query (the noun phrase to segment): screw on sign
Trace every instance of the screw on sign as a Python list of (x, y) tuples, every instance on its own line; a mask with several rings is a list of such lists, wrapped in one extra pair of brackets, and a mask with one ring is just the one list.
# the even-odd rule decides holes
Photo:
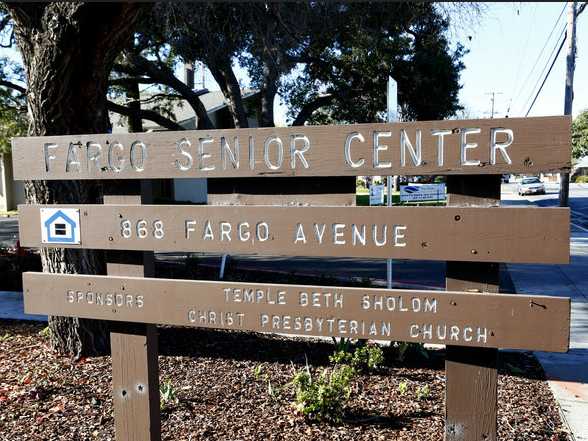
[[(90, 135), (14, 139), (13, 146), (14, 175), (19, 179), (113, 179), (102, 205), (20, 206), (20, 241), (24, 246), (99, 249), (108, 250), (108, 276), (26, 273), (23, 277), (26, 312), (144, 324), (134, 333), (114, 330), (111, 334), (116, 439), (160, 440), (156, 324), (292, 334), (440, 343), (447, 345), (446, 439), (496, 439), (496, 348), (508, 348), (568, 351), (570, 299), (561, 297), (497, 294), (499, 262), (566, 263), (569, 259), (569, 209), (499, 208), (501, 174), (564, 170), (570, 167), (570, 119), (566, 117), (539, 118), (447, 121), (355, 125)], [(152, 206), (133, 183), (155, 178), (378, 175), (447, 175), (447, 207), (384, 207)], [(150, 269), (154, 251), (200, 251), (303, 256), (426, 259), (447, 260), (447, 292), (441, 292), (154, 279)]]

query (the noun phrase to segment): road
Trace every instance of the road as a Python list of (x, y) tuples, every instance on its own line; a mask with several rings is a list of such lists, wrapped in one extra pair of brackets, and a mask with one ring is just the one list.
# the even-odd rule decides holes
[[(578, 232), (588, 233), (588, 184), (571, 184), (570, 190), (569, 203), (571, 211), (571, 233)], [(502, 199), (507, 201), (511, 204), (519, 202), (526, 203), (531, 202), (542, 207), (551, 207), (558, 206), (559, 184), (546, 184), (546, 195), (524, 196), (518, 196), (516, 189), (516, 184), (503, 184), (502, 189)]]
[(18, 239), (18, 222), (17, 218), (13, 217), (0, 217), (0, 248), (11, 247), (15, 246)]

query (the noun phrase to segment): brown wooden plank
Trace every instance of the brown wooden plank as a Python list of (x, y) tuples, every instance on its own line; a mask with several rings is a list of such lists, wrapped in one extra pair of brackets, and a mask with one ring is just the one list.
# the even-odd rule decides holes
[[(484, 440), (493, 441), (497, 440), (497, 349), (485, 348), (469, 348), (462, 345), (458, 346), (448, 345), (446, 349), (446, 441)], [(501, 176), (497, 175), (487, 176), (450, 176), (447, 182), (448, 206), (498, 207), (500, 203)], [(499, 289), (499, 263), (461, 262), (447, 262), (446, 289), (450, 291), (465, 291), (485, 293), (497, 293)], [(482, 294), (481, 297), (488, 296), (497, 297), (496, 295)], [(568, 327), (570, 322), (561, 324)]]
[[(320, 256), (334, 256), (495, 262), (564, 263), (569, 262), (569, 210), (565, 208), (456, 208), (434, 207), (325, 207), (193, 206), (72, 205), (67, 207), (80, 209), (81, 245), (56, 245), (100, 249), (217, 252), (239, 254)], [(23, 247), (56, 246), (42, 243), (40, 215), (41, 205), (19, 205), (20, 240)], [(160, 221), (164, 231), (156, 239), (154, 225)], [(221, 235), (221, 228), (230, 229), (230, 234)], [(365, 225), (365, 246), (360, 240)], [(387, 233), (385, 244), (383, 237), (384, 229)], [(144, 225), (147, 230), (136, 231)], [(145, 238), (139, 238), (138, 233), (145, 234)], [(378, 241), (374, 241), (374, 230)]]
[[(12, 152), (15, 179), (142, 179), (212, 177), (414, 175), (528, 173), (570, 169), (570, 117), (551, 117), (434, 121), (348, 125), (191, 131), (14, 138)], [(491, 146), (510, 142), (506, 133), (498, 130), (512, 130), (512, 144), (502, 149)], [(421, 139), (421, 153), (418, 152), (418, 135)], [(236, 139), (239, 145), (239, 154), (236, 153)]]
[[(570, 302), (568, 298), (524, 295), (487, 295), (454, 292), (399, 290), (206, 281), (126, 277), (24, 273), (25, 312), (39, 313), (122, 321), (267, 332), (315, 336), (332, 336), (435, 343), (458, 342), (466, 346), (498, 347), (558, 351), (568, 350)], [(371, 322), (376, 323), (375, 330), (371, 329)], [(319, 319), (324, 320), (319, 328)]]
[[(114, 325), (110, 335), (112, 360), (113, 405), (114, 409), (115, 433), (117, 441), (159, 441), (161, 437), (158, 355), (158, 343), (157, 330), (154, 325), (120, 323), (119, 326)], [(144, 277), (154, 276), (154, 257), (153, 252), (108, 251), (107, 256), (107, 271), (109, 275)], [(132, 181), (104, 186), (104, 204), (139, 204), (152, 201), (150, 181)]]

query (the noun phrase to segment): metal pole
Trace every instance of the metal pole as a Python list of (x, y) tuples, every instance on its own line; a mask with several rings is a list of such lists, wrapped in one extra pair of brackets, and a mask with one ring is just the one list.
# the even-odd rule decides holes
[[(564, 110), (565, 115), (572, 115), (573, 93), (573, 84), (575, 67), (576, 49), (576, 1), (568, 3), (567, 36), (566, 78), (565, 87)], [(559, 205), (566, 208), (569, 204), (569, 181), (570, 177), (569, 173), (561, 173), (560, 178), (560, 184)]]
[[(387, 91), (387, 122), (391, 123), (392, 122), (398, 121), (398, 106), (397, 83), (392, 77), (389, 77)], [(392, 206), (392, 184), (393, 176), (387, 176), (387, 206)], [(387, 288), (392, 289), (392, 259), (388, 258), (387, 261)]]

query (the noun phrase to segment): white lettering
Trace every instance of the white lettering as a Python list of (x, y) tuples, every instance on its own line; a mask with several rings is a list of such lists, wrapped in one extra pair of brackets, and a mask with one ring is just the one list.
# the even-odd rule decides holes
[(407, 148), (412, 160), (414, 166), (420, 166), (422, 162), (422, 136), (420, 128), (416, 130), (416, 150), (413, 146), (405, 130), (403, 128), (400, 133), (400, 151), (401, 165), (403, 168), (406, 164), (406, 152)]
[[(294, 169), (296, 168), (296, 157), (298, 157), (304, 168), (309, 168), (309, 164), (306, 159), (304, 155), (310, 148), (310, 142), (309, 138), (305, 135), (301, 134), (295, 134), (291, 136), (290, 149), (290, 154), (291, 168)], [(296, 141), (303, 141), (303, 148), (299, 150), (296, 148)]]
[(379, 153), (383, 151), (387, 151), (389, 146), (380, 144), (380, 137), (390, 137), (393, 135), (388, 131), (384, 132), (374, 131), (373, 136), (373, 168), (391, 168), (392, 165), (391, 162), (380, 162)]
[[(498, 150), (507, 164), (511, 165), (512, 161), (506, 150), (514, 141), (514, 135), (512, 129), (498, 128), (491, 128), (491, 142), (490, 161), (492, 165), (496, 165), (496, 151)], [(502, 133), (506, 134), (506, 141), (502, 143), (497, 143), (497, 134)]]
[(348, 165), (353, 168), (358, 168), (364, 165), (365, 160), (361, 157), (359, 161), (355, 162), (351, 159), (351, 144), (352, 140), (357, 139), (361, 142), (366, 142), (362, 134), (357, 132), (352, 132), (346, 137), (344, 152), (345, 156), (345, 160)]
[(480, 160), (468, 160), (467, 155), (468, 150), (478, 147), (478, 143), (468, 143), (467, 136), (471, 134), (477, 134), (481, 133), (481, 128), (466, 128), (461, 130), (460, 142), (461, 160), (461, 165), (476, 166), (480, 164)]

